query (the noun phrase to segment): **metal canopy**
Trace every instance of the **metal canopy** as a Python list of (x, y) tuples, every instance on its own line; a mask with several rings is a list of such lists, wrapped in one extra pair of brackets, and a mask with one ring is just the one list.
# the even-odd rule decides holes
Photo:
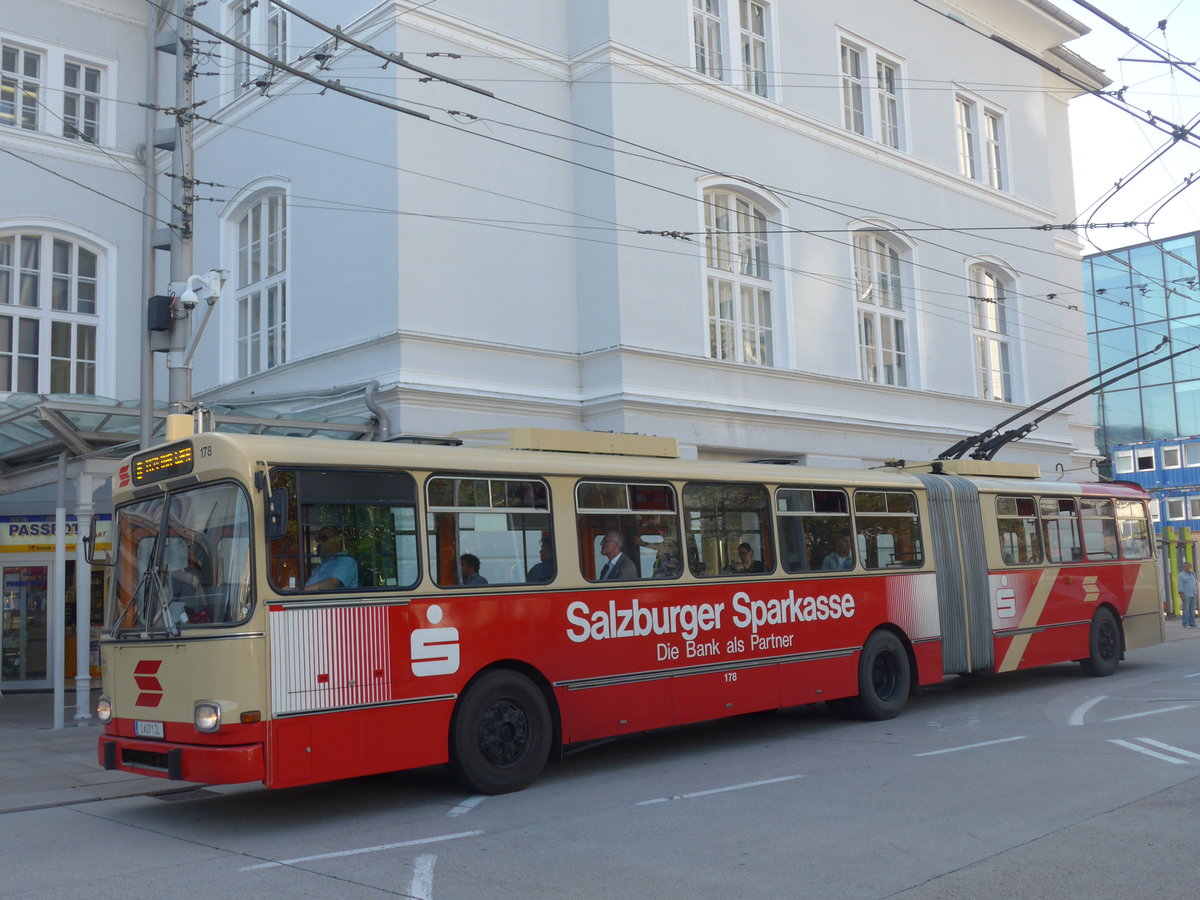
[[(66, 451), (70, 457), (125, 455), (137, 447), (140, 429), (140, 403), (136, 400), (119, 401), (94, 395), (13, 393), (0, 402), (0, 476), (10, 475), (23, 469), (46, 464)], [(316, 436), (348, 440), (369, 439), (376, 434), (375, 420), (369, 415), (328, 415), (318, 412), (282, 412), (263, 406), (234, 407), (215, 405), (203, 408), (204, 430), (309, 437)], [(153, 413), (154, 435), (161, 438), (168, 410), (165, 404), (157, 404)]]

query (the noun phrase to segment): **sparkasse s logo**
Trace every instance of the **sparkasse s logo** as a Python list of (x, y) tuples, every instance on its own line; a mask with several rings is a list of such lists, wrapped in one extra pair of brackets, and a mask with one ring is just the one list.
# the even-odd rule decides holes
[[(460, 661), (459, 629), (452, 627), (430, 627), (414, 629), (410, 639), (410, 652), (414, 676), (421, 677), (450, 674), (458, 670)], [(439, 606), (433, 605), (426, 611), (426, 616), (431, 625), (437, 626), (442, 621), (443, 613)]]

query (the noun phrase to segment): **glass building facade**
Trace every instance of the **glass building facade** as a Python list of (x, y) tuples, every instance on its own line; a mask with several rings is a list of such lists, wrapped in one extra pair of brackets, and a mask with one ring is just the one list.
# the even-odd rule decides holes
[[(1198, 232), (1084, 257), (1082, 264), (1092, 372), (1096, 372), (1155, 347), (1166, 335), (1172, 342), (1157, 355), (1139, 360), (1138, 365), (1200, 343), (1200, 272), (1198, 268)], [(1110, 457), (1114, 445), (1200, 435), (1200, 350), (1165, 361), (1116, 382), (1094, 395), (1098, 448)]]

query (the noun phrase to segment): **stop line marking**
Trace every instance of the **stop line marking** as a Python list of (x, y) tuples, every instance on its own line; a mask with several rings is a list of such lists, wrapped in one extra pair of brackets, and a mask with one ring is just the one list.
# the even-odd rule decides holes
[(484, 834), (480, 829), (471, 831), (374, 846), (300, 857), (263, 863), (242, 867), (238, 870), (245, 872), (292, 865), (326, 859), (336, 858), (429, 844)]
[(1186, 758), (1182, 759), (1152, 750), (1129, 741), (1117, 739), (1110, 739), (1109, 742), (1172, 764), (1186, 764), (1189, 759), (1200, 761), (1200, 754), (1180, 748), (1149, 738), (1141, 737), (1136, 740)]
[(1015, 736), (1007, 738), (976, 743), (914, 754), (914, 757), (921, 757), (932, 756), (972, 749), (1028, 739), (1028, 736)]
[(766, 780), (739, 784), (718, 788), (658, 798), (637, 802), (636, 806), (652, 805), (682, 799), (689, 799), (721, 793), (780, 783), (803, 778), (803, 775), (792, 775)]

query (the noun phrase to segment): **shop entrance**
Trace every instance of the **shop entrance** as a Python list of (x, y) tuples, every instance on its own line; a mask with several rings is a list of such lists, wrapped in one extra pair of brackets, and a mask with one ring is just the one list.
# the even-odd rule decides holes
[(0, 561), (0, 602), (3, 608), (0, 629), (0, 684), (20, 683), (24, 687), (49, 687), (49, 638), (48, 622), (49, 608), (50, 566), (33, 560), (6, 560)]

